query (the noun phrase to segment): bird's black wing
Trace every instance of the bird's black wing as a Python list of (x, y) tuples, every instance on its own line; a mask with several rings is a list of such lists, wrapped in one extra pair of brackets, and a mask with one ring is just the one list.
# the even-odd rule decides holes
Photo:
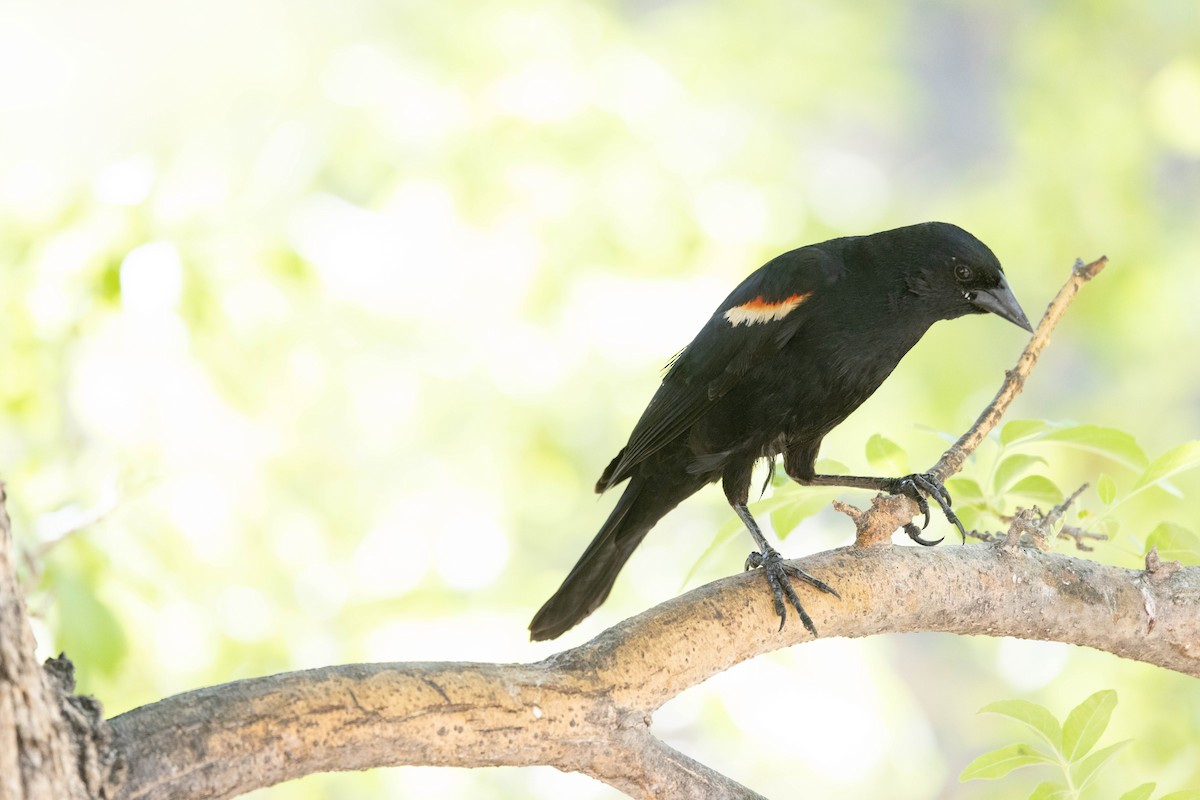
[(747, 277), (723, 302), (692, 342), (670, 363), (662, 383), (633, 430), (629, 442), (608, 467), (596, 487), (599, 492), (627, 478), (634, 467), (688, 430), (709, 408), (753, 368), (783, 348), (812, 314), (809, 305), (844, 274), (844, 266), (837, 253), (815, 245), (784, 253)]

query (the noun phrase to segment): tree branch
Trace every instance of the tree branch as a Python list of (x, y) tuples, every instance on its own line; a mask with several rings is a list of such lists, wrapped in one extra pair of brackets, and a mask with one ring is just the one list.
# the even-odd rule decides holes
[[(770, 597), (753, 571), (710, 583), (615, 626), (588, 643), (535, 664), (404, 663), (340, 666), (245, 680), (175, 696), (114, 718), (110, 723), (131, 770), (120, 798), (223, 798), (314, 772), (402, 765), (544, 765), (586, 773), (636, 797), (753, 797), (750, 791), (666, 747), (650, 735), (651, 713), (675, 695), (746, 659), (812, 639), (801, 625), (788, 625), (780, 632)], [(803, 601), (823, 637), (859, 637), (898, 632), (932, 631), (1070, 642), (1200, 677), (1200, 567), (1130, 570), (1025, 548), (974, 544), (934, 551), (910, 547), (840, 548), (795, 561), (801, 568), (840, 588), (842, 599), (809, 590)]]

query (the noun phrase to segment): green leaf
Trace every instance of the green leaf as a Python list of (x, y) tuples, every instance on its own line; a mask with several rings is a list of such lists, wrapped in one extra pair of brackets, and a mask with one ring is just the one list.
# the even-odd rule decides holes
[(1081, 791), (1091, 784), (1099, 774), (1099, 772), (1118, 751), (1128, 745), (1133, 740), (1125, 740), (1099, 750), (1089, 755), (1076, 765), (1073, 770), (1073, 776), (1076, 787)]
[(1108, 474), (1101, 474), (1097, 483), (1097, 494), (1101, 502), (1105, 505), (1111, 505), (1116, 497), (1117, 490), (1115, 481)]
[(871, 467), (879, 472), (895, 475), (904, 475), (910, 473), (907, 456), (904, 450), (897, 444), (879, 434), (874, 434), (868, 440), (866, 447), (866, 458)]
[(801, 522), (816, 512), (807, 510), (805, 502), (799, 502), (785, 504), (772, 511), (769, 516), (771, 526), (779, 538), (784, 538), (797, 528)]
[(1140, 785), (1128, 791), (1119, 798), (1119, 800), (1149, 800), (1156, 786), (1156, 782), (1149, 782)]
[(821, 458), (816, 461), (816, 469), (819, 474), (849, 474), (850, 470), (847, 465), (837, 460), (826, 458)]
[(1053, 426), (1040, 420), (1018, 420), (1006, 424), (1001, 433), (1001, 443), (1006, 446), (1039, 442), (1050, 442), (1099, 454), (1136, 469), (1143, 469), (1149, 461), (1135, 438), (1126, 432), (1117, 429), (1093, 425)]
[(684, 577), (681, 587), (689, 583), (697, 571), (714, 553), (727, 543), (730, 539), (741, 531), (745, 530), (745, 526), (739, 518), (735, 517), (722, 524), (708, 546), (694, 561)]
[(993, 482), (994, 492), (1002, 495), (1018, 477), (1036, 464), (1047, 464), (1046, 458), (1039, 456), (1024, 454), (1014, 454), (1002, 460), (996, 468)]
[(775, 488), (780, 488), (790, 486), (792, 482), (790, 478), (784, 470), (776, 468), (770, 474), (770, 485)]
[(1062, 732), (1058, 721), (1044, 706), (1020, 699), (994, 702), (981, 709), (979, 713), (994, 713), (1009, 717), (1027, 726), (1040, 735), (1057, 751), (1062, 750)]
[(963, 477), (955, 477), (945, 481), (944, 486), (956, 502), (956, 506), (960, 503), (982, 503), (985, 499), (984, 493), (978, 483), (974, 479)]
[(1050, 424), (1042, 420), (1034, 419), (1030, 420), (1012, 420), (1005, 424), (1001, 430), (999, 436), (1001, 444), (1007, 446), (1017, 441), (1033, 437), (1051, 428)]
[(1159, 484), (1173, 476), (1190, 469), (1200, 466), (1200, 441), (1190, 441), (1169, 450), (1149, 465), (1142, 474), (1134, 485), (1132, 491), (1135, 492), (1152, 485)]
[(980, 530), (988, 527), (983, 523), (990, 518), (986, 515), (982, 505), (966, 504), (956, 503), (954, 507), (957, 515), (967, 531)]
[(1037, 437), (1040, 441), (1055, 442), (1071, 447), (1099, 454), (1134, 468), (1143, 468), (1148, 462), (1147, 457), (1132, 435), (1117, 429), (1093, 425), (1077, 425), (1068, 427), (1053, 429)]
[(1160, 558), (1194, 566), (1200, 565), (1200, 537), (1191, 531), (1173, 523), (1165, 522), (1160, 524), (1148, 535), (1143, 552), (1148, 553), (1153, 548), (1157, 548)]
[(1051, 480), (1041, 475), (1029, 475), (1019, 481), (1009, 489), (1009, 493), (1037, 502), (1053, 506), (1063, 501), (1063, 493)]
[(1030, 744), (1020, 743), (1006, 746), (979, 756), (970, 763), (959, 776), (960, 783), (977, 779), (992, 780), (1001, 778), (1017, 768), (1037, 764), (1054, 763), (1054, 759), (1039, 751)]
[(1068, 761), (1074, 762), (1082, 758), (1093, 748), (1108, 725), (1113, 710), (1117, 704), (1117, 693), (1112, 690), (1101, 690), (1090, 696), (1069, 713), (1062, 727), (1062, 752)]
[(917, 422), (913, 427), (922, 432), (936, 437), (948, 443), (953, 443), (958, 440), (959, 435), (923, 424)]
[[(818, 511), (838, 494), (836, 489), (802, 489), (792, 483), (766, 498), (752, 503), (750, 508), (755, 517), (760, 520), (765, 516), (770, 518), (773, 527), (781, 538), (794, 529), (801, 519)], [(720, 526), (710, 543), (690, 567), (681, 585), (686, 585), (705, 562), (731, 539), (746, 530), (744, 523), (734, 515)], [(787, 527), (789, 513), (797, 516), (793, 525)], [(785, 515), (777, 519), (776, 515), (781, 513)]]
[(1194, 789), (1186, 789), (1177, 792), (1173, 792), (1160, 798), (1160, 800), (1200, 800), (1200, 790)]
[(819, 491), (802, 494), (787, 492), (786, 500), (770, 512), (769, 517), (774, 532), (781, 539), (785, 538), (798, 527), (803, 520), (816, 514), (829, 505), (836, 492)]
[(1064, 800), (1072, 796), (1065, 785), (1058, 783), (1047, 781), (1038, 785), (1029, 797), (1029, 800)]

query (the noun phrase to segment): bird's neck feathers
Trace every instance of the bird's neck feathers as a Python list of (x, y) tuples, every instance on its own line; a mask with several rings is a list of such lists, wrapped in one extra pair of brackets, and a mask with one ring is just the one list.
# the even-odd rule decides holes
[(863, 331), (871, 337), (890, 336), (908, 340), (908, 347), (915, 343), (939, 317), (937, 313), (931, 313), (926, 297), (926, 289), (933, 289), (924, 270), (907, 268), (918, 256), (902, 247), (904, 240), (897, 242), (897, 246), (883, 245), (874, 237), (863, 236), (848, 240), (845, 254), (847, 263), (851, 264), (843, 290), (853, 295), (858, 319), (870, 320), (871, 331)]
[[(876, 236), (861, 237), (847, 246), (847, 256), (856, 267), (857, 282), (864, 292), (874, 293), (878, 303), (890, 312), (882, 317), (907, 330), (915, 342), (937, 321), (955, 318), (965, 313), (955, 294), (946, 290), (936, 273), (937, 265), (931, 262), (927, 247), (923, 248), (918, 238), (902, 235), (884, 237)], [(909, 229), (891, 232), (899, 235)]]

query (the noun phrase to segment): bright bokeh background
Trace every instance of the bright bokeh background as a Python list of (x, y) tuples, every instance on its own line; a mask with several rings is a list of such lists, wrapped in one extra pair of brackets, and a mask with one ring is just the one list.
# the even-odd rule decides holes
[[(0, 450), (44, 652), (66, 651), (111, 714), (195, 687), (255, 675), (355, 660), (536, 660), (693, 585), (737, 570), (750, 541), (737, 538), (684, 578), (730, 514), (718, 490), (699, 494), (661, 524), (633, 559), (605, 607), (557, 644), (526, 643), (527, 620), (563, 577), (612, 505), (590, 489), (652, 393), (662, 367), (742, 276), (776, 253), (805, 243), (935, 218), (962, 224), (992, 246), (1034, 318), (1079, 256), (1113, 261), (1070, 312), (1014, 414), (1120, 426), (1154, 454), (1200, 431), (1200, 9), (1194, 1), (1045, 3), (907, 2), (309, 2), (15, 1), (0, 5)], [(1194, 680), (1068, 646), (930, 635), (821, 641), (737, 667), (664, 707), (655, 726), (672, 744), (772, 797), (1011, 798), (1016, 783), (959, 785), (955, 777), (972, 757), (1018, 736), (1008, 722), (974, 714), (990, 701), (1023, 696), (1063, 713), (1097, 689), (1116, 688), (1121, 698), (1107, 741), (1134, 738), (1097, 796), (1112, 797), (1146, 779), (1168, 789), (1200, 784), (1200, 689)], [(1025, 341), (1019, 330), (990, 317), (935, 328), (879, 394), (828, 439), (823, 453), (864, 472), (863, 442), (879, 430), (906, 446), (916, 464), (931, 463), (943, 443), (926, 429), (960, 431), (974, 418)], [(550, 769), (462, 771), (411, 768), (307, 779), (254, 794), (258, 800), (364, 797), (614, 797), (610, 788)], [(1136, 566), (1141, 538), (1162, 519), (1196, 527), (1196, 480), (1189, 501), (1162, 495), (1101, 559)], [(790, 556), (848, 542), (848, 521), (823, 513), (783, 545)], [(1061, 466), (1063, 484), (1095, 480), (1098, 464)]]

